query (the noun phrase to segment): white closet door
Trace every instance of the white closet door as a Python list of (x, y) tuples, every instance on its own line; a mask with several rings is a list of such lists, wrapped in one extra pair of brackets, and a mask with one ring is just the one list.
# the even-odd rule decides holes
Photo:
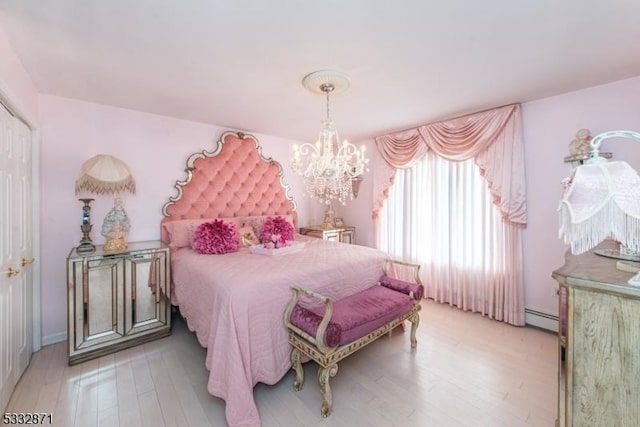
[(32, 311), (33, 307), (33, 264), (35, 257), (33, 252), (32, 203), (32, 172), (31, 130), (21, 121), (14, 118), (14, 145), (17, 151), (15, 162), (16, 174), (16, 192), (14, 199), (16, 204), (14, 212), (16, 222), (15, 227), (17, 240), (14, 244), (20, 264), (20, 270), (18, 288), (15, 294), (13, 303), (14, 317), (20, 320), (15, 329), (17, 381), (28, 365), (31, 357), (33, 345)]
[(4, 410), (15, 385), (27, 366), (32, 352), (32, 327), (33, 269), (32, 189), (31, 170), (32, 165), (30, 129), (11, 114), (0, 104), (0, 342), (0, 410)]

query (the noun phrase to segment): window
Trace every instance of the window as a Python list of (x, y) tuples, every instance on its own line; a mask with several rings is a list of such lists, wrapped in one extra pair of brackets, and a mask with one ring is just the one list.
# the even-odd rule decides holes
[(451, 162), (429, 151), (417, 164), (408, 169), (398, 169), (386, 203), (380, 213), (380, 239), (381, 249), (389, 253), (391, 257), (418, 263), (422, 266), (421, 274), (427, 297), (468, 310), (478, 311), (502, 321), (501, 304), (513, 283), (514, 270), (520, 269), (521, 263), (513, 265), (514, 255), (522, 253), (518, 226), (504, 222), (498, 209), (492, 202), (492, 196), (473, 159), (461, 162)]

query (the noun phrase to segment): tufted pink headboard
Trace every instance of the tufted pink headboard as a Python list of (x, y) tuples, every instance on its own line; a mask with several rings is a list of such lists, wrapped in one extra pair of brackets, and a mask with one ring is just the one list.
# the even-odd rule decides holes
[(263, 157), (258, 141), (254, 136), (241, 133), (225, 132), (220, 138), (215, 149), (211, 152), (204, 151), (192, 154), (187, 160), (186, 177), (185, 181), (176, 181), (177, 196), (170, 198), (163, 208), (164, 217), (161, 222), (162, 241), (167, 242), (168, 237), (162, 224), (172, 221), (186, 219), (253, 216), (260, 215), (292, 215), (296, 227), (297, 219), (296, 205), (289, 193), (289, 187), (283, 181), (282, 166), (271, 158)]

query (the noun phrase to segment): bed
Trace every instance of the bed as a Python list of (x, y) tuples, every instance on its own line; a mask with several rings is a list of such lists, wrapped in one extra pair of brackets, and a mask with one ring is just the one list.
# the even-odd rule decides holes
[(199, 224), (219, 218), (235, 224), (239, 228), (249, 225), (259, 227), (265, 218), (279, 216), (285, 218), (297, 227), (297, 211), (288, 186), (284, 184), (281, 164), (262, 155), (260, 145), (255, 137), (241, 133), (225, 132), (213, 151), (192, 154), (187, 160), (186, 179), (175, 182), (177, 193), (163, 208), (161, 227), (162, 240), (170, 246), (172, 274), (171, 303), (178, 307), (190, 330), (194, 332), (200, 344), (207, 349), (206, 366), (209, 371), (208, 392), (226, 401), (225, 415), (229, 426), (260, 426), (260, 416), (253, 397), (253, 388), (257, 383), (276, 384), (291, 368), (287, 332), (283, 322), (283, 315), (291, 296), (290, 286), (295, 282), (337, 300), (371, 286), (380, 278), (386, 254), (373, 248), (322, 240), (296, 234), (295, 241), (300, 244), (300, 249), (280, 256), (253, 254), (248, 246), (224, 255), (204, 255), (192, 249), (190, 239)]

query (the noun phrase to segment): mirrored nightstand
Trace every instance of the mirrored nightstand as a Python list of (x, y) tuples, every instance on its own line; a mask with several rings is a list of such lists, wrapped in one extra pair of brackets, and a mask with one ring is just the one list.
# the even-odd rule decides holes
[(351, 226), (345, 226), (329, 228), (324, 228), (321, 226), (309, 226), (300, 228), (300, 234), (323, 239), (325, 240), (343, 242), (341, 243), (355, 244), (355, 227)]

